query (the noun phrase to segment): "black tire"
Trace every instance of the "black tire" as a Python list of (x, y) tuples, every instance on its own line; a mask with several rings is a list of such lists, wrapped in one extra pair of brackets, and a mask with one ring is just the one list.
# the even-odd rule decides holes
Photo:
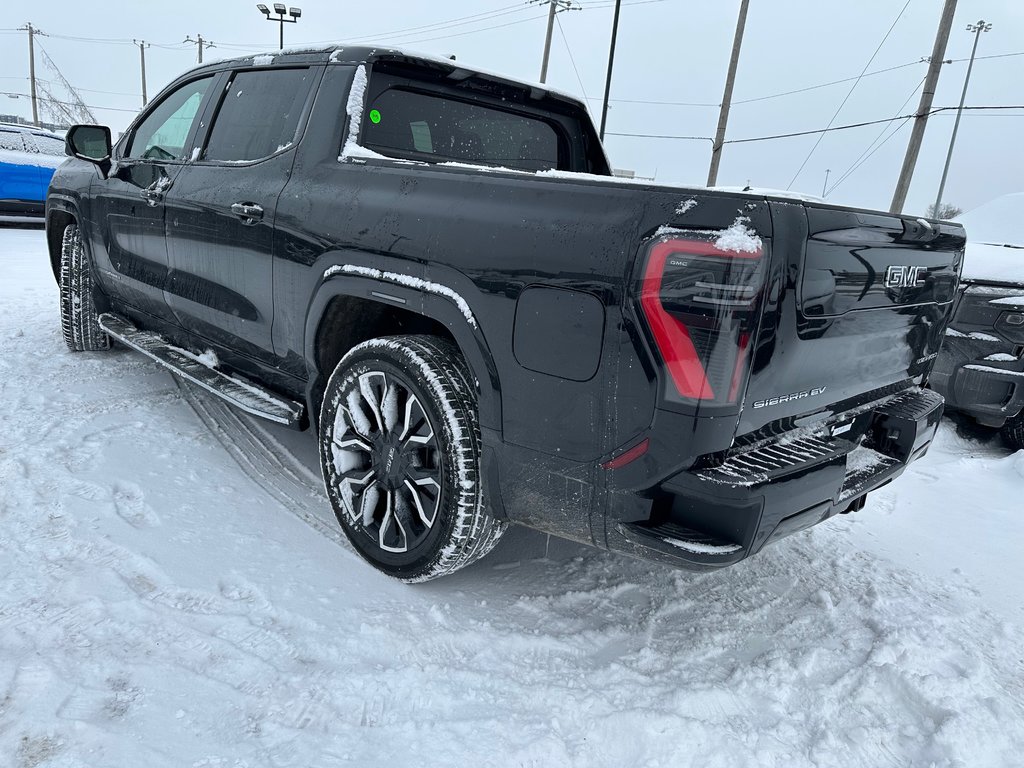
[(110, 338), (99, 326), (93, 291), (93, 275), (89, 258), (78, 225), (72, 224), (65, 228), (62, 241), (60, 277), (59, 281), (61, 321), (64, 340), (72, 352), (106, 350), (110, 348)]
[(486, 510), (480, 472), (480, 438), (476, 400), (468, 370), (457, 348), (446, 340), (430, 336), (397, 336), (370, 340), (353, 348), (340, 362), (327, 383), (320, 421), (320, 454), (325, 486), (339, 523), (358, 553), (380, 571), (408, 583), (425, 581), (453, 573), (489, 553), (508, 526)]
[(1021, 413), (1007, 421), (1002, 428), (1001, 432), (1004, 439), (1009, 446), (1016, 450), (1024, 449), (1024, 413)]

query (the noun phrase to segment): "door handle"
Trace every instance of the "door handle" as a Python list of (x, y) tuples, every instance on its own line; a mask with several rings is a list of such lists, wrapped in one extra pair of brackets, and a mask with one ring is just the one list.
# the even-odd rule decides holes
[(164, 200), (165, 193), (171, 185), (169, 177), (162, 177), (151, 185), (140, 190), (140, 195), (147, 203), (150, 207), (154, 207)]
[(243, 224), (254, 224), (263, 218), (264, 210), (260, 205), (253, 203), (239, 202), (231, 205), (231, 209), (232, 213), (241, 219)]

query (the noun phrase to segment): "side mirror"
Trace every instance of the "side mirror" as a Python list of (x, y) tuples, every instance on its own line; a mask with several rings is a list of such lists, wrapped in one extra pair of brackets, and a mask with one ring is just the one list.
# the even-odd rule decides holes
[(69, 156), (88, 161), (97, 165), (105, 178), (111, 166), (112, 143), (110, 130), (107, 126), (91, 125), (74, 125), (67, 131), (65, 141), (65, 153)]

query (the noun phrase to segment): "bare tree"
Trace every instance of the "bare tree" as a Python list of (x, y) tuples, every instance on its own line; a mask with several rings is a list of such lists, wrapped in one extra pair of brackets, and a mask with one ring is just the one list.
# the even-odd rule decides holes
[(941, 203), (937, 212), (935, 209), (935, 203), (928, 205), (927, 212), (928, 217), (944, 220), (954, 219), (963, 213), (963, 209), (955, 205), (948, 203)]

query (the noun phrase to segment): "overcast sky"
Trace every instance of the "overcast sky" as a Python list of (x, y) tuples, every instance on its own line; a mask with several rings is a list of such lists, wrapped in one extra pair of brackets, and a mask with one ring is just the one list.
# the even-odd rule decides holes
[[(268, 23), (249, 0), (177, 0), (150, 2), (44, 0), (37, 6), (9, 5), (0, 39), (0, 93), (28, 94), (27, 35), (13, 29), (28, 21), (48, 36), (38, 39), (36, 71), (58, 98), (67, 98), (42, 56), (43, 50), (89, 104), (98, 120), (123, 131), (141, 104), (138, 38), (152, 42), (147, 61), (149, 97), (196, 62), (196, 46), (181, 41), (200, 34), (217, 45), (206, 52), (207, 60), (276, 48), (278, 26)], [(735, 139), (825, 128), (853, 85), (852, 81), (775, 98), (750, 100), (857, 76), (866, 66), (907, 0), (752, 0), (727, 138)], [(623, 0), (608, 132), (711, 137), (715, 128), (740, 0)], [(345, 0), (300, 0), (302, 20), (285, 28), (286, 45), (325, 41), (377, 42), (457, 56), (460, 62), (532, 80), (538, 79), (547, 6), (512, 0), (394, 0), (364, 4)], [(793, 178), (818, 138), (814, 136), (728, 145), (724, 152), (718, 184), (789, 188), (821, 195), (827, 169), (831, 187), (878, 138), (886, 142), (828, 196), (839, 202), (887, 209), (910, 131), (907, 122), (888, 140), (895, 123), (827, 133), (794, 182)], [(867, 70), (900, 68), (862, 78), (835, 120), (835, 126), (913, 113), (925, 73), (943, 0), (911, 0)], [(963, 120), (944, 199), (969, 209), (1007, 192), (1024, 190), (1023, 110), (967, 113)], [(603, 89), (613, 6), (612, 0), (578, 0), (583, 10), (558, 14), (564, 37), (556, 26), (548, 81), (555, 87), (588, 97), (598, 120)], [(606, 143), (614, 165), (662, 181), (704, 184), (711, 142), (609, 136)], [(1024, 2), (1020, 0), (960, 0), (946, 58), (966, 59), (974, 40), (965, 25), (983, 18), (995, 26), (981, 38), (978, 57), (1024, 52)], [(1024, 105), (1024, 55), (979, 60), (974, 68), (968, 105)], [(953, 112), (931, 118), (906, 208), (919, 213), (934, 199), (953, 123)], [(966, 61), (944, 66), (935, 106), (956, 106), (962, 89)], [(32, 115), (29, 99), (0, 95), (0, 114)], [(692, 106), (635, 102), (683, 102)], [(108, 43), (69, 38), (103, 38)]]

